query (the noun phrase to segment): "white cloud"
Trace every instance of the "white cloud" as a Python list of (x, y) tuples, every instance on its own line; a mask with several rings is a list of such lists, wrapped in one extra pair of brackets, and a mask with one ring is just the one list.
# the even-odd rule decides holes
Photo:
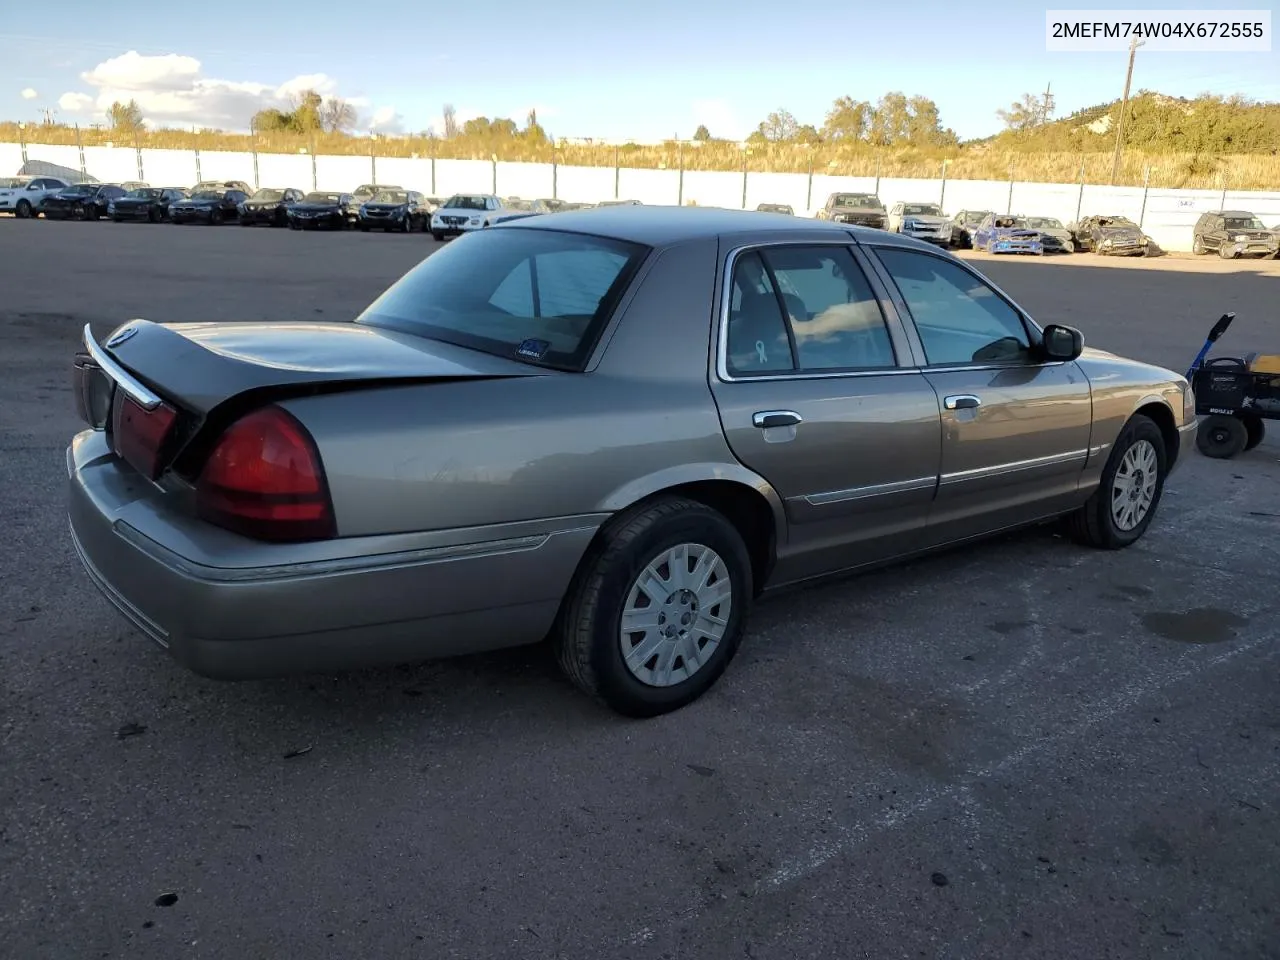
[(374, 110), (367, 123), (367, 128), (374, 132), (385, 134), (404, 133), (404, 118), (393, 106), (382, 106)]
[(32, 100), (38, 98), (38, 92), (33, 88), (28, 87), (21, 91), (21, 97), (25, 100)]
[[(73, 91), (63, 94), (58, 103), (65, 112), (88, 116), (104, 116), (113, 102), (135, 100), (148, 124), (208, 127), (246, 131), (251, 117), (264, 108), (289, 109), (292, 99), (307, 90), (315, 90), (326, 99), (338, 96), (337, 80), (323, 73), (300, 75), (277, 85), (251, 81), (233, 81), (202, 76), (200, 60), (180, 54), (148, 56), (131, 51), (107, 60), (80, 75), (93, 93)], [(346, 100), (359, 111), (372, 105), (366, 97), (351, 97)]]
[(75, 113), (87, 112), (92, 106), (94, 101), (92, 97), (82, 93), (69, 93), (62, 94), (58, 101), (59, 107), (66, 112)]

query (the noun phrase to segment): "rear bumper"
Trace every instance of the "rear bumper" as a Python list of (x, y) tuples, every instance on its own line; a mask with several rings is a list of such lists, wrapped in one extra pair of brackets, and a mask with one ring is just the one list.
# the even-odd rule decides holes
[(73, 544), (91, 580), (126, 618), (195, 673), (218, 679), (249, 679), (427, 659), (537, 642), (549, 632), (566, 588), (599, 523), (591, 518), (568, 518), (538, 534), (475, 542), (459, 543), (461, 531), (341, 539), (318, 545), (257, 544), (166, 510), (161, 493), (114, 459), (101, 432), (85, 431), (68, 447), (68, 513)]

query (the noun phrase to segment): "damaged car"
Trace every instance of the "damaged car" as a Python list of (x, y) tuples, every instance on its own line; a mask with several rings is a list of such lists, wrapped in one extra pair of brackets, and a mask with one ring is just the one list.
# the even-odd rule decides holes
[(1069, 228), (1075, 249), (1093, 252), (1100, 255), (1143, 256), (1147, 254), (1151, 241), (1143, 232), (1140, 226), (1126, 217), (1113, 215), (1095, 215), (1086, 217)]
[(972, 244), (974, 249), (982, 250), (990, 254), (1018, 254), (1043, 255), (1044, 251), (1040, 233), (1028, 226), (1022, 217), (1011, 215), (990, 214), (979, 226), (973, 235)]
[(1069, 230), (1057, 218), (1038, 216), (1022, 216), (1021, 220), (1027, 228), (1036, 230), (1040, 235), (1044, 252), (1048, 254), (1067, 253), (1073, 252), (1072, 236)]
[(888, 217), (884, 205), (875, 193), (832, 193), (816, 215), (816, 219), (886, 230), (888, 226)]

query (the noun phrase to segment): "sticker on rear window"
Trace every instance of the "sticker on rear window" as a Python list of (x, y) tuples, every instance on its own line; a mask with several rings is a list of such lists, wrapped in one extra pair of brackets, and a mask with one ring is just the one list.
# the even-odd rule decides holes
[(517, 349), (517, 355), (523, 357), (538, 360), (542, 360), (549, 350), (551, 345), (549, 341), (540, 339), (530, 338), (521, 342)]

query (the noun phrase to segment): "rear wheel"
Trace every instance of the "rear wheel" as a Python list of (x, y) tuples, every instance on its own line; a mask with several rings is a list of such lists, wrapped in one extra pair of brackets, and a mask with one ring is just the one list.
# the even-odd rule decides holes
[(1265, 422), (1260, 416), (1250, 415), (1242, 418), (1248, 435), (1244, 450), (1249, 451), (1257, 447), (1265, 437)]
[(558, 663), (573, 683), (621, 714), (647, 718), (675, 710), (697, 699), (713, 685), (733, 657), (740, 642), (753, 589), (750, 558), (740, 534), (723, 515), (696, 501), (673, 497), (657, 500), (612, 521), (585, 557), (566, 598), (552, 634)]
[(221, 225), (224, 220), (224, 216), (222, 210), (215, 208), (210, 213), (209, 221), (211, 225)]
[(1216, 414), (1208, 417), (1198, 426), (1196, 441), (1197, 447), (1203, 455), (1216, 459), (1229, 459), (1246, 450), (1250, 438), (1248, 427), (1244, 421), (1234, 416)]
[(151, 207), (148, 211), (148, 220), (152, 223), (159, 223), (162, 218), (162, 211), (157, 207)]
[(1105, 549), (1121, 549), (1139, 540), (1148, 528), (1158, 508), (1167, 471), (1167, 453), (1163, 436), (1157, 425), (1149, 417), (1139, 414), (1131, 418), (1118, 437), (1102, 474), (1098, 487), (1085, 504), (1068, 517), (1068, 528), (1073, 538), (1084, 544)]
[(25, 199), (18, 201), (15, 210), (15, 216), (19, 219), (25, 219), (33, 217), (32, 207), (29, 201)]

